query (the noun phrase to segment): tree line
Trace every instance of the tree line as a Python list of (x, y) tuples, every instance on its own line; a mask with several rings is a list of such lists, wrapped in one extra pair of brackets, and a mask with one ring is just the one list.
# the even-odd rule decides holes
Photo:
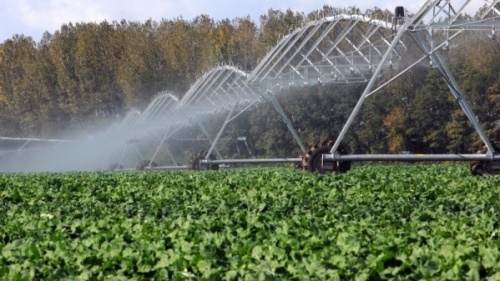
[[(132, 108), (143, 109), (158, 92), (167, 90), (181, 97), (203, 71), (219, 63), (234, 64), (246, 71), (252, 70), (279, 38), (308, 19), (313, 19), (334, 8), (327, 6), (307, 14), (270, 9), (257, 24), (248, 17), (215, 21), (207, 15), (201, 15), (192, 20), (178, 18), (170, 20), (135, 22), (131, 21), (65, 24), (53, 34), (46, 32), (38, 43), (25, 35), (16, 35), (0, 44), (0, 136), (54, 137), (63, 132), (76, 132), (119, 121)], [(427, 65), (413, 69), (366, 101), (345, 141), (350, 152), (365, 153), (397, 153), (408, 151), (425, 153), (470, 152), (472, 147), (479, 144), (479, 139), (441, 77), (436, 70)], [(459, 38), (459, 43), (446, 54), (451, 68), (470, 104), (491, 139), (500, 138), (499, 114), (500, 92), (500, 45), (482, 34)], [(335, 139), (350, 113), (365, 84), (350, 85), (320, 85), (287, 90), (277, 97), (303, 140), (310, 143), (327, 139)], [(264, 104), (257, 110), (247, 112), (235, 120), (226, 133), (226, 139), (235, 139), (226, 150), (227, 155), (240, 153), (237, 136), (246, 135), (254, 154), (269, 156), (298, 156), (298, 148), (282, 119), (269, 104)], [(366, 12), (387, 14), (392, 12), (375, 8)]]

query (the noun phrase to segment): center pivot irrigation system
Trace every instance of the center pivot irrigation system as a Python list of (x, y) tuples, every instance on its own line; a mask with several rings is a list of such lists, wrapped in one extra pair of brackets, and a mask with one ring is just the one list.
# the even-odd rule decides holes
[[(497, 40), (495, 30), (500, 29), (500, 0), (429, 0), (416, 13), (412, 15), (402, 7), (395, 7), (394, 15), (383, 18), (360, 14), (356, 11), (338, 10), (315, 21), (306, 22), (281, 38), (252, 71), (248, 73), (229, 65), (219, 65), (206, 72), (195, 82), (181, 99), (169, 93), (160, 94), (142, 111), (131, 111), (113, 130), (114, 139), (120, 140), (112, 146), (120, 151), (119, 156), (110, 157), (108, 169), (127, 169), (125, 162), (128, 153), (136, 153), (142, 160), (134, 169), (215, 169), (222, 165), (240, 164), (281, 163), (291, 162), (309, 171), (349, 171), (351, 161), (472, 161), (471, 170), (476, 174), (500, 172), (500, 154), (495, 142), (491, 143), (470, 107), (451, 72), (443, 55), (457, 36), (467, 32), (488, 32), (490, 39)], [(430, 64), (438, 71), (484, 144), (484, 149), (475, 154), (348, 154), (341, 144), (366, 99), (414, 67), (423, 63)], [(284, 89), (322, 84), (334, 85), (340, 83), (362, 83), (367, 84), (358, 101), (336, 139), (306, 147), (276, 97)], [(224, 159), (218, 150), (217, 145), (228, 125), (244, 112), (256, 109), (262, 101), (268, 102), (282, 118), (297, 144), (302, 151), (301, 157), (293, 158), (251, 159)], [(194, 154), (187, 165), (176, 163), (178, 158), (168, 145), (175, 135), (185, 127), (196, 127), (210, 145), (207, 150)], [(216, 135), (210, 135), (202, 121), (215, 114), (224, 114), (225, 118)], [(484, 5), (479, 15), (471, 19), (462, 15), (473, 5), (477, 7), (478, 2)], [(160, 154), (167, 155), (172, 165), (157, 165), (155, 161)], [(151, 154), (146, 155), (138, 146), (146, 143), (150, 148)], [(245, 137), (239, 137), (238, 141), (244, 142), (251, 156)], [(420, 52), (409, 51), (410, 46)]]

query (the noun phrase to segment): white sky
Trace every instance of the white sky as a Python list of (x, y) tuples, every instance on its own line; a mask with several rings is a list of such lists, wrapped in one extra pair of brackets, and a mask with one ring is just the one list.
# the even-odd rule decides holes
[[(45, 31), (53, 33), (60, 28), (62, 24), (72, 22), (100, 22), (104, 20), (110, 22), (123, 20), (138, 21), (142, 22), (148, 19), (159, 21), (163, 19), (174, 19), (181, 16), (186, 20), (191, 20), (200, 14), (206, 14), (216, 20), (250, 16), (252, 20), (258, 24), (260, 15), (266, 14), (270, 8), (285, 11), (289, 9), (307, 14), (317, 9), (321, 9), (325, 4), (338, 8), (345, 8), (354, 4), (363, 12), (369, 8), (377, 7), (392, 10), (397, 6), (403, 6), (411, 12), (415, 12), (427, 1), (423, 0), (358, 0), (354, 1), (344, 0), (212, 0), (0, 0), (0, 44), (16, 34), (23, 34), (31, 37), (38, 42)], [(478, 7), (484, 3), (482, 0), (473, 0), (474, 5)]]

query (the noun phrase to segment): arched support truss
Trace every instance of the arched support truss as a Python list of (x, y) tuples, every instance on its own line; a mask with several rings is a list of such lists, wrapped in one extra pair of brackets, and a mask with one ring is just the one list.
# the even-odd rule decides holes
[[(331, 83), (367, 83), (357, 104), (341, 130), (331, 152), (335, 152), (358, 114), (365, 100), (383, 87), (423, 61), (428, 60), (439, 70), (454, 96), (489, 150), (494, 151), (487, 137), (464, 98), (444, 59), (439, 52), (448, 47), (450, 42), (461, 33), (473, 30), (487, 30), (499, 26), (499, 1), (484, 1), (485, 5), (479, 18), (463, 20), (462, 14), (473, 1), (439, 0), (429, 0), (412, 16), (378, 19), (365, 15), (340, 13), (308, 23), (285, 36), (270, 50), (253, 71), (246, 73), (232, 66), (218, 66), (206, 72), (195, 82), (184, 96), (172, 107), (165, 104), (151, 105), (144, 111), (142, 119), (168, 115), (170, 120), (184, 120), (183, 125), (188, 125), (194, 120), (200, 120), (207, 114), (226, 112), (227, 116), (213, 140), (199, 122), (197, 123), (211, 142), (209, 152), (215, 151), (217, 142), (228, 124), (240, 114), (264, 100), (270, 103), (283, 120), (303, 151), (305, 147), (275, 96), (283, 88), (295, 87)], [(380, 82), (381, 86), (374, 89), (375, 82), (379, 80), (383, 72), (385, 81)], [(442, 36), (435, 36), (438, 32)]]
[[(346, 155), (339, 155), (335, 153), (360, 110), (365, 100), (386, 85), (423, 61), (430, 60), (438, 70), (483, 141), (489, 149), (488, 155), (481, 156), (451, 157), (455, 159), (495, 159), (500, 158), (492, 154), (493, 147), (466, 101), (458, 85), (439, 52), (449, 47), (449, 43), (463, 32), (492, 30), (491, 39), (495, 38), (495, 30), (500, 30), (500, 0), (428, 0), (414, 15), (405, 10), (406, 16), (388, 17), (381, 19), (359, 14), (339, 13), (305, 24), (286, 35), (273, 47), (249, 74), (231, 65), (219, 65), (203, 73), (180, 99), (170, 93), (162, 93), (155, 97), (142, 113), (136, 110), (131, 111), (115, 129), (117, 139), (126, 140), (146, 136), (157, 139), (158, 146), (154, 151), (154, 158), (173, 135), (183, 127), (196, 125), (211, 142), (210, 151), (215, 150), (217, 142), (228, 123), (244, 112), (255, 108), (264, 100), (269, 100), (303, 150), (302, 142), (275, 97), (283, 88), (332, 83), (366, 83), (365, 89), (339, 134), (330, 154), (323, 158), (327, 160), (366, 159), (371, 157)], [(214, 139), (210, 136), (201, 121), (206, 116), (225, 112), (226, 117)], [(478, 2), (484, 3), (481, 14), (472, 19), (462, 16), (469, 6)], [(385, 158), (379, 155), (371, 158)], [(376, 82), (381, 86), (375, 88)], [(446, 159), (450, 157), (436, 157)]]

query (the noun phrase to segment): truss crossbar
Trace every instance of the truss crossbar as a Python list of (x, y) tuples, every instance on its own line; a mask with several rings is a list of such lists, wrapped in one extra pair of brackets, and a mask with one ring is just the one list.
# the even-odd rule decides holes
[[(365, 89), (339, 134), (331, 152), (336, 151), (366, 99), (381, 88), (372, 89), (383, 71), (385, 80), (392, 81), (425, 59), (431, 59), (440, 72), (476, 130), (491, 152), (492, 148), (487, 137), (464, 98), (446, 63), (439, 53), (443, 47), (461, 33), (469, 31), (491, 31), (495, 36), (495, 29), (500, 30), (500, 0), (484, 1), (483, 13), (472, 20), (459, 16), (471, 5), (482, 0), (429, 0), (413, 16), (400, 19), (387, 17), (383, 19), (373, 18), (369, 16), (343, 12), (307, 23), (302, 27), (291, 30), (290, 34), (282, 37), (277, 44), (267, 53), (254, 70), (248, 73), (229, 65), (216, 66), (199, 77), (181, 99), (170, 93), (161, 93), (153, 99), (143, 112), (134, 109), (128, 113), (119, 125), (114, 128), (117, 138), (135, 139), (141, 136), (157, 137), (160, 141), (155, 156), (175, 130), (196, 124), (211, 141), (211, 150), (216, 148), (216, 140), (220, 138), (225, 127), (244, 110), (254, 109), (264, 96), (269, 95), (276, 111), (286, 121), (287, 116), (274, 97), (282, 88), (331, 83), (366, 83)], [(205, 116), (222, 112), (228, 114), (214, 141), (201, 123)], [(408, 47), (416, 41), (421, 49), (421, 54), (407, 54)], [(300, 146), (302, 142), (292, 126), (291, 122), (287, 122), (288, 128)], [(463, 158), (453, 155), (452, 159), (470, 159), (469, 155)], [(439, 32), (447, 36), (433, 36)], [(348, 156), (333, 155), (342, 159)], [(412, 159), (418, 156), (403, 155)], [(404, 156), (390, 156), (398, 159)], [(382, 85), (389, 83), (382, 81)]]
[[(165, 97), (152, 103), (141, 116), (141, 121), (165, 116), (187, 125), (207, 114), (226, 111), (230, 112), (211, 144), (210, 151), (214, 149), (227, 124), (241, 113), (232, 113), (239, 108), (246, 110), (253, 108), (265, 95), (271, 97), (284, 88), (327, 83), (367, 83), (365, 90), (338, 136), (332, 151), (336, 151), (364, 102), (364, 100), (401, 75), (422, 61), (430, 58), (441, 72), (452, 93), (457, 99), (485, 143), (492, 150), (491, 145), (463, 97), (457, 84), (438, 52), (451, 40), (465, 31), (479, 31), (490, 30), (500, 26), (498, 11), (498, 0), (486, 3), (483, 14), (480, 18), (462, 21), (460, 14), (474, 1), (430, 0), (414, 15), (401, 21), (389, 18), (377, 19), (364, 15), (342, 13), (312, 22), (306, 23), (303, 27), (295, 29), (279, 40), (278, 44), (271, 49), (252, 72), (248, 74), (232, 66), (218, 66), (203, 74), (192, 86), (180, 101), (173, 101)], [(422, 50), (422, 54), (411, 61), (405, 61), (407, 68), (397, 69), (401, 59), (408, 59), (406, 52), (411, 41), (417, 41)], [(385, 78), (389, 80), (373, 91), (373, 86), (385, 69), (393, 72)], [(289, 121), (285, 123), (303, 150), (302, 142)], [(446, 39), (436, 41), (432, 34), (438, 31), (447, 33)], [(287, 117), (279, 104), (274, 109), (286, 121)], [(137, 119), (137, 112), (125, 119), (130, 123)], [(417, 156), (397, 155), (395, 159)], [(418, 35), (420, 31), (428, 33), (423, 37)], [(272, 98), (273, 106), (277, 100)]]

